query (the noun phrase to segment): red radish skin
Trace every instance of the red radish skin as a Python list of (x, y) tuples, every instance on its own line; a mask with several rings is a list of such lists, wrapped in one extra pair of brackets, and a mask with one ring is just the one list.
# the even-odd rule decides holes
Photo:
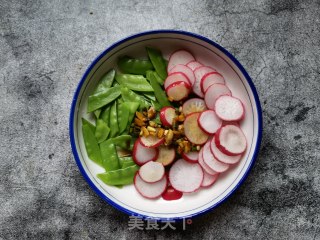
[(169, 201), (176, 200), (180, 199), (183, 195), (183, 193), (174, 189), (174, 188), (170, 186), (169, 185), (163, 194), (162, 193), (162, 198), (165, 200)]
[(169, 74), (164, 83), (164, 87), (166, 91), (167, 89), (171, 84), (182, 81), (190, 85), (191, 87), (191, 83), (189, 79), (184, 73), (180, 72), (175, 72), (171, 74)]
[(195, 144), (200, 145), (204, 144), (208, 139), (209, 136), (204, 131), (203, 132), (199, 126), (198, 121), (197, 121), (200, 114), (201, 113), (191, 113), (185, 118), (184, 125), (184, 132), (189, 141)]
[(212, 170), (217, 172), (220, 173), (227, 171), (229, 167), (229, 164), (224, 163), (217, 160), (212, 153), (210, 149), (210, 141), (208, 141), (203, 147), (203, 157), (204, 163), (206, 163)]
[(179, 159), (174, 163), (169, 171), (169, 180), (173, 188), (177, 190), (177, 191), (184, 192), (188, 193), (193, 192), (199, 189), (203, 180), (203, 171), (200, 165), (196, 163), (194, 164), (189, 163), (183, 159)]
[(197, 68), (203, 66), (202, 64), (196, 61), (192, 61), (188, 63), (187, 66), (193, 71)]
[(230, 90), (226, 85), (222, 84), (214, 84), (210, 86), (205, 93), (204, 99), (207, 107), (209, 109), (214, 110), (216, 100), (221, 96), (223, 95), (227, 95), (231, 96), (232, 94)]
[(182, 107), (182, 111), (185, 116), (189, 115), (191, 113), (197, 112), (201, 112), (207, 109), (206, 105), (203, 99), (197, 98), (191, 98), (184, 102), (183, 106)]
[(216, 175), (217, 173), (218, 172), (214, 171), (204, 162), (203, 157), (203, 146), (199, 152), (199, 156), (198, 161), (202, 168), (203, 168), (204, 172), (205, 172), (211, 175)]
[(204, 98), (204, 94), (201, 89), (201, 81), (202, 77), (206, 75), (208, 73), (212, 72), (216, 72), (216, 70), (210, 67), (206, 66), (201, 66), (203, 67), (199, 67), (194, 70), (194, 74), (196, 79), (194, 84), (193, 87), (193, 92), (200, 97)]
[(163, 177), (165, 173), (165, 171), (164, 167), (161, 163), (152, 161), (149, 161), (140, 167), (139, 172), (139, 174), (142, 180), (149, 183), (153, 183), (161, 180)]
[(160, 118), (162, 125), (169, 127), (171, 127), (173, 122), (173, 119), (176, 117), (175, 108), (171, 107), (163, 107), (160, 111)]
[(170, 100), (175, 101), (179, 101), (184, 99), (189, 96), (188, 95), (190, 91), (191, 86), (185, 82), (182, 81), (178, 82), (177, 82), (170, 84), (166, 90), (167, 95), (169, 99)]
[(195, 60), (194, 56), (189, 52), (185, 50), (179, 50), (175, 52), (170, 56), (167, 68), (167, 72), (168, 72), (175, 66), (181, 64), (185, 65), (191, 61)]
[(164, 138), (160, 138), (160, 139), (155, 136), (152, 136), (150, 135), (146, 137), (143, 136), (139, 138), (139, 140), (142, 146), (150, 148), (155, 148), (159, 146), (164, 142)]
[(167, 178), (165, 175), (160, 181), (153, 183), (148, 183), (142, 180), (140, 176), (137, 172), (134, 178), (134, 185), (137, 191), (144, 197), (150, 199), (154, 199), (160, 197), (165, 191), (167, 187), (168, 181), (167, 182)]
[(215, 138), (215, 143), (219, 150), (225, 154), (231, 156), (235, 156), (241, 154), (246, 150), (247, 144), (246, 138), (242, 131), (239, 127), (232, 125), (227, 125), (223, 127), (222, 127), (218, 130), (216, 135)]
[(208, 88), (209, 87), (214, 84), (220, 83), (221, 84), (225, 84), (225, 81), (223, 77), (220, 73), (216, 72), (211, 72), (204, 75), (201, 80), (201, 89), (204, 94)]
[(185, 153), (183, 151), (181, 155), (183, 159), (191, 163), (198, 163), (199, 152), (191, 152)]
[(154, 148), (148, 148), (142, 145), (139, 139), (137, 139), (134, 144), (132, 157), (135, 163), (140, 166), (146, 163), (147, 162), (157, 159), (159, 153), (158, 149)]
[(204, 171), (204, 177), (202, 183), (201, 182), (201, 187), (209, 187), (213, 185), (216, 181), (218, 179), (219, 175), (218, 173), (214, 175), (211, 175)]
[(175, 150), (174, 148), (170, 148), (166, 146), (161, 146), (157, 149), (159, 149), (158, 159), (157, 157), (156, 162), (162, 163), (164, 165), (162, 166), (167, 166), (171, 164), (174, 161), (175, 157)]
[(179, 64), (180, 65), (177, 65), (170, 70), (168, 74), (170, 75), (174, 73), (181, 73), (185, 74), (185, 77), (186, 75), (188, 79), (190, 84), (191, 84), (191, 86), (194, 84), (195, 80), (195, 76), (193, 72), (188, 66)]
[(200, 114), (198, 119), (198, 123), (201, 129), (208, 134), (212, 135), (221, 127), (222, 123), (221, 119), (217, 117), (217, 116), (213, 110), (208, 110), (204, 111)]
[(228, 164), (235, 164), (239, 162), (242, 156), (242, 155), (233, 156), (229, 156), (225, 154), (219, 150), (215, 143), (215, 137), (211, 140), (210, 145), (210, 149), (212, 153), (218, 161)]
[(226, 121), (239, 121), (243, 119), (245, 114), (244, 106), (240, 99), (230, 96), (221, 96), (216, 100), (215, 105), (215, 111), (218, 117), (223, 120)]

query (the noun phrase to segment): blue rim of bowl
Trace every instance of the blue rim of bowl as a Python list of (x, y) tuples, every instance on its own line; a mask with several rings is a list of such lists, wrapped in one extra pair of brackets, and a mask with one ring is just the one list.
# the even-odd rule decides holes
[[(72, 102), (69, 123), (69, 132), (72, 151), (81, 173), (92, 189), (104, 200), (112, 206), (121, 211), (131, 216), (139, 217), (145, 219), (156, 219), (162, 221), (166, 221), (170, 220), (175, 221), (180, 221), (184, 219), (192, 218), (200, 216), (219, 206), (227, 200), (241, 186), (248, 176), (257, 158), (261, 143), (262, 137), (262, 111), (260, 101), (254, 84), (249, 75), (237, 59), (223, 47), (211, 40), (198, 34), (180, 30), (164, 30), (156, 30), (146, 31), (126, 37), (116, 42), (106, 49), (97, 57), (94, 60), (89, 66), (85, 72), (78, 85), (75, 93), (73, 97)], [(127, 209), (114, 202), (101, 192), (91, 180), (82, 165), (76, 148), (74, 133), (74, 117), (77, 100), (83, 84), (90, 72), (100, 59), (113, 49), (126, 41), (139, 37), (152, 34), (162, 34), (167, 33), (185, 35), (199, 39), (212, 45), (224, 53), (227, 57), (233, 61), (245, 77), (253, 93), (256, 104), (258, 119), (258, 134), (254, 152), (249, 165), (244, 175), (233, 189), (222, 199), (218, 202), (204, 210), (182, 217), (162, 218), (149, 216), (137, 213)]]

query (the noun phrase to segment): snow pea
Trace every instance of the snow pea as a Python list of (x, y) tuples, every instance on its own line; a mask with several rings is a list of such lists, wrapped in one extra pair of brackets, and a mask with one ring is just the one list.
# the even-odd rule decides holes
[(118, 65), (121, 71), (125, 73), (134, 74), (138, 74), (145, 75), (147, 70), (153, 70), (154, 68), (151, 62), (148, 60), (135, 59), (127, 56), (124, 56), (118, 59)]
[(98, 109), (94, 111), (94, 116), (95, 114), (96, 119), (98, 119), (101, 113), (101, 109)]
[(129, 157), (123, 157), (119, 158), (119, 163), (121, 168), (124, 168), (135, 164), (132, 157), (131, 156)]
[(121, 87), (121, 95), (124, 101), (127, 102), (138, 102), (139, 104), (139, 109), (141, 110), (145, 108), (149, 108), (151, 106), (150, 102), (147, 101), (139, 95), (129, 89), (130, 88), (125, 87)]
[(107, 123), (108, 126), (110, 126), (110, 111), (111, 107), (112, 106), (108, 105), (104, 107), (101, 113), (101, 119), (106, 123)]
[(125, 74), (117, 73), (115, 77), (117, 82), (121, 85), (128, 87), (129, 89), (141, 92), (152, 92), (153, 90), (153, 89), (148, 82), (144, 76), (140, 75), (129, 74)]
[(95, 126), (94, 126), (86, 120), (83, 117), (82, 122), (82, 129), (83, 137), (88, 156), (91, 160), (100, 165), (102, 164), (102, 158), (99, 147), (98, 143), (95, 136)]
[(105, 122), (101, 119), (97, 119), (96, 123), (95, 136), (98, 142), (99, 143), (100, 143), (107, 139), (108, 136), (110, 132), (110, 128), (108, 126), (106, 122)]
[(114, 138), (109, 139), (108, 141), (119, 147), (123, 149), (128, 149), (130, 147), (130, 143), (132, 136), (130, 135), (120, 135), (122, 136), (118, 136)]
[(118, 119), (117, 107), (117, 103), (115, 100), (111, 107), (110, 112), (110, 118), (109, 116), (110, 124), (109, 122), (110, 130), (110, 137), (112, 137), (116, 136), (119, 132)]
[(166, 64), (164, 59), (162, 56), (162, 55), (161, 51), (158, 50), (153, 48), (147, 47), (146, 50), (147, 48), (148, 55), (155, 69), (158, 74), (163, 80), (167, 78), (167, 73)]
[(126, 130), (128, 123), (129, 113), (129, 109), (128, 105), (129, 103), (124, 102), (119, 104), (118, 105), (118, 119), (119, 131), (120, 135), (124, 131)]
[(110, 171), (119, 169), (119, 161), (115, 144), (112, 142), (112, 138), (101, 143), (100, 144), (100, 149), (102, 161), (102, 165), (105, 169), (106, 171)]
[(107, 88), (101, 91), (90, 96), (89, 95), (88, 106), (88, 112), (92, 112), (104, 106), (113, 101), (120, 96), (121, 92), (121, 90), (120, 86), (116, 86), (116, 87)]
[(94, 92), (94, 94), (111, 87), (114, 80), (115, 75), (115, 71), (116, 70), (112, 69), (104, 75), (101, 79), (99, 83)]
[(139, 103), (137, 102), (131, 102), (129, 103), (128, 101), (127, 105), (129, 110), (128, 123), (128, 127), (130, 127), (131, 122), (132, 122), (135, 115), (135, 113), (137, 110), (139, 106)]
[(167, 97), (165, 92), (162, 89), (155, 77), (154, 72), (148, 72), (147, 77), (150, 82), (151, 85), (154, 90), (154, 93), (157, 100), (162, 107), (168, 106), (172, 106), (171, 105)]
[(155, 101), (151, 101), (152, 106), (154, 107), (156, 111), (160, 111), (162, 107), (159, 103)]
[(136, 165), (134, 161), (132, 160), (130, 161), (124, 161), (122, 167), (121, 166), (122, 169), (126, 168), (130, 166)]
[(157, 101), (156, 100), (154, 93), (143, 93), (143, 96), (148, 99), (153, 101)]
[(114, 186), (115, 185), (124, 185), (131, 184), (133, 181), (134, 176), (137, 171), (138, 171), (139, 167), (137, 165), (133, 165), (126, 168), (99, 174), (97, 176), (100, 180), (104, 182), (105, 184)]
[(146, 72), (146, 77), (148, 81), (150, 78), (150, 74), (153, 75), (153, 76), (161, 86), (162, 85), (164, 84), (164, 79), (161, 78), (155, 71), (149, 70)]

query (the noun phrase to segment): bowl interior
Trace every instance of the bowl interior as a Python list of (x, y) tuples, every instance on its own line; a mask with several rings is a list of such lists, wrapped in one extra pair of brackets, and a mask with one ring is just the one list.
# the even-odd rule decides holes
[[(234, 60), (230, 59), (226, 52), (218, 46), (190, 34), (171, 32), (153, 32), (139, 35), (120, 42), (114, 45), (101, 54), (88, 69), (81, 82), (75, 95), (71, 117), (71, 139), (76, 160), (84, 176), (89, 183), (100, 196), (119, 209), (130, 214), (156, 218), (181, 218), (193, 216), (205, 211), (216, 206), (232, 193), (244, 179), (253, 163), (259, 146), (261, 125), (260, 120), (260, 104), (254, 90), (245, 75), (246, 73), (242, 71)], [(116, 62), (119, 56), (124, 55), (129, 55), (135, 57), (148, 57), (145, 48), (147, 46), (159, 48), (167, 59), (172, 52), (179, 49), (185, 49), (191, 52), (197, 60), (205, 65), (211, 66), (218, 70), (225, 78), (227, 86), (231, 89), (234, 96), (239, 98), (243, 101), (246, 111), (246, 115), (241, 125), (248, 142), (248, 148), (239, 164), (234, 166), (228, 171), (220, 176), (218, 180), (212, 187), (205, 189), (201, 189), (195, 193), (189, 194), (185, 194), (181, 199), (174, 201), (166, 201), (162, 199), (150, 200), (144, 198), (138, 194), (133, 185), (126, 186), (121, 189), (114, 187), (107, 186), (96, 177), (97, 174), (105, 171), (89, 159), (86, 153), (81, 127), (81, 118), (84, 117), (90, 120), (90, 116), (86, 113), (88, 97), (92, 92), (102, 75), (110, 69), (116, 66)]]

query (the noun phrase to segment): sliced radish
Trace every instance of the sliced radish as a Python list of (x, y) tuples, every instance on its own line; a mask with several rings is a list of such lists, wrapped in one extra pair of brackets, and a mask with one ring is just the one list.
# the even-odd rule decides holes
[(201, 185), (203, 178), (203, 173), (202, 169), (200, 165), (196, 163), (194, 164), (189, 163), (182, 159), (178, 159), (172, 166), (169, 172), (169, 180), (173, 188), (179, 191), (184, 192), (193, 192), (197, 190)]
[(208, 134), (213, 134), (221, 127), (222, 123), (221, 119), (217, 117), (217, 116), (213, 110), (208, 110), (204, 111), (200, 114), (198, 119), (198, 123), (201, 129)]
[(237, 98), (225, 95), (221, 96), (216, 100), (215, 105), (215, 111), (218, 117), (223, 120), (228, 121), (237, 121), (241, 120), (244, 116), (245, 110), (244, 112), (244, 107), (241, 101)]
[(191, 163), (198, 163), (199, 152), (191, 152), (185, 153), (183, 151), (181, 155), (183, 159)]
[(198, 161), (201, 166), (205, 172), (211, 175), (216, 175), (217, 173), (217, 172), (212, 170), (204, 161), (203, 156), (203, 146), (199, 152), (199, 156)]
[(183, 193), (179, 191), (176, 190), (170, 186), (168, 186), (166, 190), (162, 195), (162, 198), (165, 200), (169, 201), (173, 200), (177, 200), (181, 198), (183, 195)]
[(214, 110), (215, 103), (218, 98), (223, 95), (227, 95), (231, 96), (232, 94), (230, 90), (226, 85), (222, 84), (214, 84), (210, 86), (205, 93), (205, 102), (208, 109)]
[(173, 119), (176, 117), (175, 108), (171, 107), (163, 107), (160, 111), (160, 118), (162, 125), (170, 127), (171, 125), (172, 127)]
[(185, 102), (184, 103), (182, 107), (183, 114), (186, 116), (191, 113), (197, 112), (201, 112), (207, 109), (204, 100), (199, 98), (193, 98), (191, 99), (190, 99)]
[(210, 149), (212, 153), (215, 157), (215, 158), (221, 162), (228, 164), (235, 164), (239, 162), (242, 156), (242, 155), (233, 156), (229, 156), (220, 151), (216, 145), (215, 141), (215, 137), (211, 140), (210, 145)]
[(223, 77), (220, 73), (216, 72), (211, 72), (204, 75), (201, 80), (201, 89), (203, 93), (205, 93), (209, 86), (210, 86), (217, 83), (224, 84), (225, 82), (224, 78)]
[(165, 171), (164, 167), (161, 163), (152, 161), (149, 161), (140, 167), (139, 172), (139, 174), (143, 181), (150, 183), (156, 182), (161, 180), (163, 177), (165, 173)]
[(167, 185), (167, 178), (165, 175), (161, 180), (154, 183), (148, 183), (144, 181), (143, 180), (137, 172), (134, 178), (134, 185), (136, 189), (142, 196), (147, 198), (152, 199), (159, 197), (163, 194), (166, 189)]
[(187, 84), (191, 85), (191, 83), (189, 79), (184, 73), (180, 72), (175, 72), (171, 74), (166, 78), (166, 79), (164, 83), (164, 85), (165, 91), (171, 84), (182, 81), (187, 83)]
[(233, 156), (241, 154), (246, 150), (247, 144), (246, 138), (242, 131), (238, 126), (232, 125), (227, 125), (222, 127), (217, 131), (215, 138), (216, 147), (217, 146), (224, 154), (228, 155)]
[(240, 127), (240, 123), (237, 121), (222, 121), (222, 126), (230, 125), (234, 125)]
[(177, 82), (170, 84), (166, 90), (166, 94), (167, 93), (169, 99), (175, 101), (179, 101), (185, 99), (188, 95), (190, 91), (191, 86), (187, 83), (182, 81), (178, 82)]
[(189, 67), (185, 65), (180, 64), (175, 66), (167, 73), (170, 75), (174, 73), (181, 73), (185, 74), (188, 78), (189, 81), (192, 87), (193, 83), (194, 85), (195, 80), (195, 76), (193, 72)]
[(224, 172), (229, 169), (229, 164), (224, 163), (217, 160), (212, 153), (210, 149), (210, 141), (208, 141), (203, 147), (203, 157), (204, 163), (205, 163), (213, 170), (220, 173), (223, 172)]
[(187, 66), (193, 71), (197, 68), (203, 66), (202, 64), (194, 60), (190, 62), (185, 66)]
[(201, 89), (201, 81), (202, 77), (206, 75), (208, 73), (212, 72), (216, 72), (216, 70), (210, 67), (206, 66), (201, 66), (203, 67), (199, 67), (194, 70), (194, 74), (196, 79), (194, 84), (193, 87), (193, 92), (200, 97), (203, 97), (204, 95), (204, 94)]
[(216, 181), (218, 179), (219, 175), (218, 173), (214, 175), (211, 175), (204, 171), (204, 177), (202, 183), (201, 182), (201, 187), (209, 187), (213, 185)]
[(198, 122), (197, 120), (200, 114), (201, 113), (190, 113), (186, 118), (184, 122), (184, 132), (189, 141), (195, 144), (200, 145), (204, 144), (208, 139), (208, 135), (203, 131), (201, 129), (198, 124)]
[(179, 50), (175, 52), (170, 56), (167, 69), (168, 73), (174, 66), (181, 64), (185, 65), (190, 62), (196, 59), (194, 57), (192, 54), (185, 50)]
[(154, 148), (150, 148), (143, 146), (139, 140), (140, 139), (137, 139), (134, 144), (132, 158), (133, 156), (133, 159), (137, 165), (142, 165), (146, 163), (147, 162), (155, 160), (158, 156), (158, 149)]
[(174, 148), (170, 148), (166, 146), (161, 146), (157, 149), (159, 149), (158, 159), (157, 157), (156, 162), (162, 163), (164, 167), (165, 166), (169, 165), (174, 161), (175, 157), (175, 150)]
[(150, 136), (145, 137), (143, 136), (139, 138), (141, 144), (145, 147), (154, 148), (159, 146), (160, 145), (164, 142), (164, 138), (160, 138), (160, 140), (158, 137), (149, 135)]

